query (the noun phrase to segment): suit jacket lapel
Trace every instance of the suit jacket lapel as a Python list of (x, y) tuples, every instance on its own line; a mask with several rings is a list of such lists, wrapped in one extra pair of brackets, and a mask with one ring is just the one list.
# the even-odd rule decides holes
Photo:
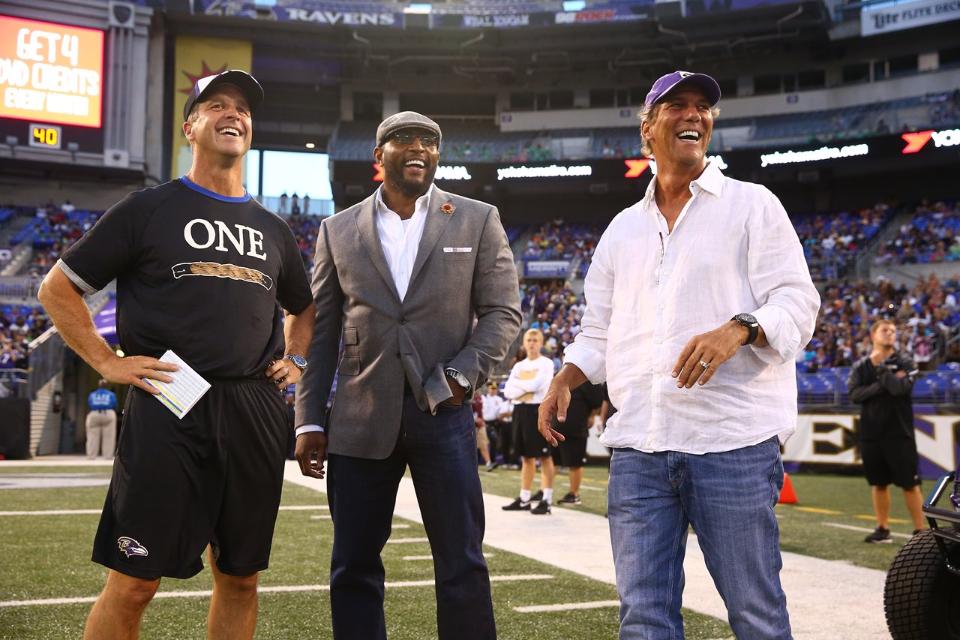
[[(448, 223), (454, 214), (455, 210), (449, 203), (449, 194), (435, 187), (431, 198), (428, 212), (420, 242), (418, 247), (417, 256), (410, 276), (410, 288), (412, 286), (430, 255)], [(446, 204), (446, 209), (451, 213), (445, 213), (443, 208)]]
[(361, 241), (368, 253), (373, 264), (383, 279), (389, 290), (398, 301), (400, 300), (393, 278), (386, 261), (376, 224), (376, 192), (362, 204), (357, 220), (357, 226)]

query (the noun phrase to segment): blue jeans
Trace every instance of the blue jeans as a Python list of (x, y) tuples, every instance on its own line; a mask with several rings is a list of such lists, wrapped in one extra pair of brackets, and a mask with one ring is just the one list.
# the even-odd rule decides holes
[(385, 640), (387, 636), (383, 609), (385, 573), (380, 554), (389, 536), (399, 482), (409, 466), (434, 561), (437, 605), (437, 637), (441, 640), (495, 640), (496, 633), (488, 572), (482, 552), (484, 517), (482, 491), (477, 469), (476, 437), (472, 411), (469, 402), (458, 408), (441, 407), (435, 416), (420, 410), (411, 395), (404, 399), (400, 436), (394, 452), (384, 460), (366, 459), (337, 455), (328, 455), (328, 497), (334, 528), (330, 591), (333, 633), (335, 640)]
[(782, 564), (779, 546), (779, 530), (774, 510), (784, 478), (777, 437), (759, 444), (726, 452), (697, 455), (674, 452), (645, 453), (631, 449), (615, 449), (611, 459), (608, 498), (609, 521), (621, 607), (620, 640), (682, 640), (684, 636), (681, 603), (684, 581), (683, 562), (689, 524), (694, 528), (709, 571), (728, 610), (728, 620), (737, 638), (744, 640), (782, 640), (791, 638), (790, 625), (779, 574)]

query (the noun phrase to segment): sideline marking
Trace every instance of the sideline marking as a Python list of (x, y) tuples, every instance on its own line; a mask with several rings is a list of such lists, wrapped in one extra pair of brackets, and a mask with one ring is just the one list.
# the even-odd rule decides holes
[[(875, 522), (876, 516), (872, 514), (859, 514), (854, 516), (856, 519), (868, 521)], [(905, 519), (893, 518), (892, 517), (887, 520), (891, 523), (898, 524), (910, 524), (910, 521)]]
[(405, 538), (399, 538), (391, 539), (387, 540), (387, 544), (405, 544), (422, 543), (426, 543), (430, 540), (426, 537), (407, 537)]
[(821, 514), (832, 515), (839, 515), (844, 512), (829, 509), (810, 507), (805, 507), (799, 506), (794, 508), (795, 510), (805, 512)]
[[(46, 510), (24, 511), (0, 511), (0, 517), (5, 516), (46, 516), (69, 515), (86, 515), (99, 514), (103, 511), (100, 509), (66, 509), (62, 510)], [(280, 511), (295, 511), (318, 510), (325, 510), (329, 508), (325, 505), (290, 505), (278, 507)]]
[(546, 605), (538, 605), (511, 607), (515, 612), (525, 613), (561, 612), (565, 611), (616, 607), (620, 606), (620, 600), (608, 600), (600, 601), (556, 604)]
[[(72, 598), (59, 598), (26, 600), (0, 601), (0, 608), (4, 608), (28, 606), (51, 606), (73, 604), (87, 604), (95, 602), (98, 597), (76, 597)], [(290, 593), (320, 591), (329, 591), (330, 585), (314, 584), (312, 585), (264, 586), (258, 587), (258, 593)], [(510, 582), (552, 580), (555, 576), (548, 574), (514, 574), (506, 575), (490, 576), (490, 582)], [(155, 598), (187, 598), (210, 597), (213, 591), (173, 591), (156, 593)], [(425, 587), (434, 585), (434, 580), (422, 580), (418, 581), (408, 581), (386, 582), (384, 587), (393, 588)]]
[[(872, 533), (874, 529), (867, 528), (830, 522), (822, 522), (823, 525), (841, 529), (867, 533)], [(913, 537), (912, 534), (906, 534), (894, 532), (891, 532), (891, 536), (904, 539), (909, 539)]]
[[(408, 561), (432, 561), (433, 557), (430, 555), (415, 555), (413, 556), (403, 556), (401, 560)], [(483, 553), (483, 558), (490, 558), (495, 555), (492, 553)]]

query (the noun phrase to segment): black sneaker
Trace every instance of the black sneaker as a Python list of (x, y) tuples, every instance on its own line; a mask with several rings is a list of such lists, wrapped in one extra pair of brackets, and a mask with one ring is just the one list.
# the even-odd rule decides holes
[(527, 502), (522, 501), (520, 497), (517, 497), (514, 501), (509, 504), (502, 507), (503, 511), (508, 511), (531, 510), (531, 501), (525, 501)]
[(551, 510), (550, 503), (545, 500), (540, 500), (536, 507), (532, 508), (529, 512), (534, 515), (539, 515), (550, 514)]
[(558, 502), (561, 504), (579, 505), (582, 502), (580, 496), (571, 492), (569, 492), (561, 498)]
[(889, 529), (878, 526), (872, 533), (865, 537), (864, 542), (869, 543), (892, 543), (892, 538)]
[(531, 500), (532, 502), (541, 501), (543, 498), (543, 490), (539, 490), (531, 496)]

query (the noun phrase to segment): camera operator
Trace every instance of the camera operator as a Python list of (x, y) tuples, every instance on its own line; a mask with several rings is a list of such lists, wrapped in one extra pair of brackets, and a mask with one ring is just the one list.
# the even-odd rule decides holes
[(860, 434), (861, 452), (866, 478), (872, 489), (872, 499), (878, 527), (864, 539), (868, 543), (892, 543), (889, 527), (890, 494), (889, 485), (894, 484), (903, 489), (906, 504), (914, 524), (914, 533), (923, 528), (922, 497), (917, 469), (918, 457), (914, 431), (911, 395), (917, 369), (912, 359), (896, 351), (897, 330), (893, 320), (881, 319), (872, 324), (870, 333), (872, 348), (871, 354), (854, 363), (848, 381), (848, 390), (851, 401), (861, 405)]

